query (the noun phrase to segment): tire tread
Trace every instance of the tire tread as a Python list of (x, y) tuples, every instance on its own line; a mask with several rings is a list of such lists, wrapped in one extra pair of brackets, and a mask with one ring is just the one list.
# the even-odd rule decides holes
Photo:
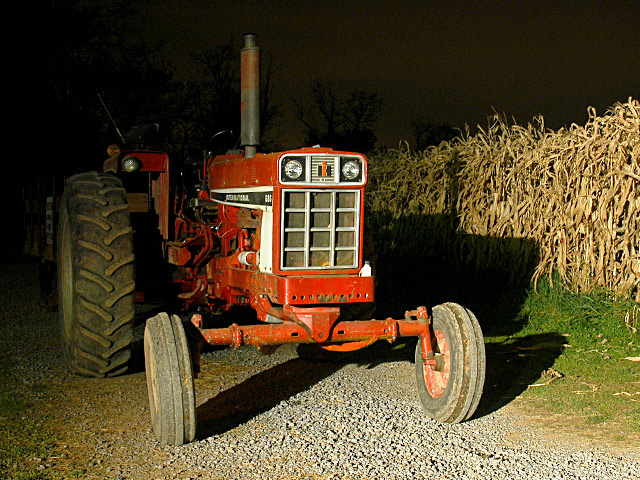
[(417, 342), (415, 355), (416, 369), (416, 377), (420, 402), (426, 414), (438, 421), (448, 423), (457, 423), (467, 420), (472, 417), (478, 406), (484, 385), (486, 362), (484, 342), (480, 326), (474, 314), (469, 310), (455, 303), (446, 303), (433, 308), (432, 320), (434, 328), (437, 326), (445, 331), (449, 330), (447, 337), (449, 344), (452, 371), (449, 377), (449, 384), (441, 397), (435, 398), (430, 395), (425, 385), (422, 360), (421, 342)]
[[(68, 249), (71, 253), (72, 285), (65, 288), (60, 288), (61, 322), (71, 322), (70, 332), (62, 328), (65, 357), (69, 370), (78, 375), (100, 377), (117, 375), (126, 371), (131, 354), (130, 347), (133, 340), (132, 330), (135, 314), (135, 276), (133, 248), (133, 234), (125, 191), (120, 180), (112, 175), (98, 172), (86, 172), (69, 178), (65, 186), (61, 215), (66, 217), (67, 227), (59, 229), (61, 237), (60, 242), (70, 242)], [(71, 312), (64, 312), (63, 295), (70, 295)]]

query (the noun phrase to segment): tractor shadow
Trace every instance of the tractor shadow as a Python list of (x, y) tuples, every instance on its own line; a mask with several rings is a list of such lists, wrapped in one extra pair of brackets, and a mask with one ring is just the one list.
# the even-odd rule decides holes
[[(524, 336), (517, 335), (529, 320), (522, 313), (522, 306), (531, 289), (529, 280), (538, 260), (533, 256), (529, 271), (517, 278), (508, 273), (474, 266), (453, 268), (440, 258), (390, 258), (380, 257), (377, 262), (379, 284), (376, 290), (377, 318), (401, 318), (404, 310), (423, 305), (430, 307), (446, 302), (457, 302), (475, 313), (481, 326), (485, 340), (486, 362), (486, 375), (482, 398), (474, 417), (487, 415), (510, 403), (546, 374), (563, 351), (566, 339), (557, 332)], [(535, 250), (535, 244), (514, 247), (513, 242), (531, 242), (526, 239), (492, 239), (485, 239), (494, 250), (506, 252), (521, 249)], [(504, 242), (508, 244), (504, 249), (495, 243)], [(475, 238), (475, 243), (482, 246), (482, 239)], [(416, 341), (403, 340), (414, 347)], [(411, 353), (410, 358), (413, 363), (413, 348)], [(385, 357), (381, 356), (379, 361), (384, 361)]]
[(345, 363), (326, 361), (315, 361), (298, 358), (294, 358), (267, 370), (261, 372), (234, 386), (219, 393), (197, 407), (198, 427), (197, 438), (202, 439), (229, 431), (245, 423), (258, 415), (271, 409), (280, 403), (304, 391), (328, 377), (340, 369)]
[(256, 374), (232, 387), (220, 392), (197, 407), (198, 427), (197, 438), (202, 439), (227, 432), (241, 425), (300, 393), (304, 392), (349, 364), (357, 364), (372, 368), (381, 363), (403, 360), (413, 356), (415, 341), (412, 345), (405, 343), (392, 346), (385, 342), (379, 342), (362, 350), (346, 353), (328, 352), (310, 344), (300, 344), (296, 346), (297, 356)]
[[(463, 252), (476, 261), (466, 266), (438, 252), (429, 257), (423, 252), (432, 251), (425, 245), (412, 245), (413, 256), (378, 254), (374, 264), (376, 283), (376, 311), (373, 318), (403, 318), (405, 311), (423, 305), (430, 307), (446, 302), (456, 302), (473, 311), (478, 318), (485, 337), (486, 375), (482, 398), (475, 417), (488, 415), (511, 402), (543, 377), (563, 351), (565, 340), (558, 332), (525, 336), (518, 335), (528, 320), (521, 312), (531, 288), (529, 279), (538, 262), (538, 247), (532, 240), (517, 238), (498, 238), (456, 234), (454, 229), (443, 235), (452, 243), (464, 246)], [(299, 356), (255, 375), (215, 395), (197, 408), (199, 423), (198, 438), (205, 438), (231, 430), (315, 385), (350, 363), (371, 368), (383, 363), (408, 361), (413, 364), (416, 338), (405, 338), (391, 345), (386, 342), (379, 342), (360, 351), (333, 355), (311, 361), (298, 350)], [(494, 266), (514, 264), (524, 266), (518, 274), (498, 269)], [(489, 259), (486, 263), (478, 262), (484, 255)], [(255, 323), (255, 318), (246, 318), (247, 323)], [(415, 383), (406, 387), (416, 389)]]
[[(198, 440), (225, 433), (244, 424), (257, 416), (270, 410), (279, 404), (312, 387), (350, 363), (370, 368), (386, 363), (407, 361), (413, 364), (416, 339), (408, 338), (391, 345), (386, 342), (379, 342), (360, 351), (324, 356), (314, 360), (306, 358), (295, 358), (252, 376), (238, 384), (215, 395), (197, 407), (198, 427)], [(527, 336), (499, 343), (486, 343), (487, 371), (483, 394), (474, 418), (485, 416), (508, 404), (520, 395), (539, 379), (541, 375), (553, 365), (555, 359), (563, 350), (564, 337), (556, 334)], [(415, 390), (416, 386), (412, 381), (406, 388)], [(416, 394), (415, 407), (419, 409), (419, 402)]]
[[(557, 357), (561, 355), (565, 347), (566, 338), (556, 333), (548, 333), (509, 338), (501, 342), (485, 342), (486, 362), (486, 374), (482, 397), (474, 418), (482, 417), (502, 408), (518, 397), (532, 385), (544, 383), (546, 379), (540, 380), (552, 367)], [(343, 355), (343, 358), (337, 358), (333, 361), (344, 364), (353, 363), (369, 369), (385, 363), (402, 362), (410, 362), (415, 370), (415, 360), (416, 338), (404, 338), (390, 344), (386, 342), (378, 342), (362, 350)], [(406, 387), (416, 392), (416, 408), (419, 408), (416, 386), (413, 382)]]
[(487, 362), (486, 378), (482, 398), (474, 417), (480, 417), (491, 413), (510, 403), (533, 385), (541, 386), (545, 381), (552, 382), (555, 378), (550, 374), (556, 358), (561, 355), (565, 347), (566, 338), (557, 333), (548, 333), (526, 336), (495, 343), (485, 343)]
[[(521, 313), (523, 303), (529, 293), (530, 285), (526, 274), (521, 281), (505, 273), (479, 268), (451, 268), (440, 259), (428, 258), (386, 258), (380, 255), (376, 262), (377, 276), (375, 318), (403, 318), (405, 310), (424, 305), (430, 307), (449, 301), (461, 304), (473, 311), (477, 316), (485, 337), (486, 363), (486, 376), (482, 399), (474, 417), (485, 416), (510, 403), (540, 379), (552, 366), (556, 358), (562, 354), (565, 338), (557, 333), (523, 336), (516, 335), (528, 321)], [(405, 338), (391, 344), (380, 342), (357, 352), (330, 354), (311, 362), (298, 348), (299, 356), (255, 375), (230, 388), (215, 395), (197, 408), (199, 423), (199, 439), (229, 431), (313, 386), (348, 364), (356, 364), (369, 368), (385, 363), (409, 361), (413, 365), (416, 338)], [(420, 407), (416, 394), (416, 409)], [(414, 383), (406, 387), (416, 389)]]

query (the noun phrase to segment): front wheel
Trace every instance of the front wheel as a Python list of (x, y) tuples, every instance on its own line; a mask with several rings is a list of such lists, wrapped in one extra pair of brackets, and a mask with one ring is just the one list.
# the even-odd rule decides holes
[(483, 337), (478, 321), (472, 312), (454, 303), (447, 303), (433, 308), (432, 317), (432, 348), (439, 358), (437, 369), (424, 365), (422, 358), (422, 342), (418, 341), (415, 353), (415, 361), (418, 395), (424, 411), (432, 418), (441, 422), (456, 423), (469, 419), (476, 411), (483, 389), (486, 366), (486, 361)]
[(186, 334), (180, 318), (176, 315), (170, 316), (163, 312), (147, 320), (144, 336), (145, 367), (152, 424), (157, 440), (163, 445), (180, 445), (194, 441), (196, 432), (196, 422), (195, 399), (192, 362)]

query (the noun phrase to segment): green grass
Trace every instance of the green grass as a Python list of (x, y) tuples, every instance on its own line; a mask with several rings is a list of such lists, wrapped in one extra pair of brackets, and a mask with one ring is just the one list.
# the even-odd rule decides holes
[(52, 474), (45, 470), (38, 470), (38, 465), (45, 464), (53, 451), (55, 438), (42, 416), (33, 412), (33, 404), (39, 397), (47, 394), (37, 387), (28, 387), (22, 384), (12, 375), (6, 358), (0, 358), (0, 478), (21, 480), (54, 478)]
[[(558, 348), (521, 349), (520, 355), (529, 356), (528, 362), (545, 359), (549, 366), (564, 375), (546, 386), (526, 388), (522, 396), (537, 405), (582, 419), (588, 425), (611, 423), (618, 425), (626, 432), (640, 432), (640, 363), (626, 358), (640, 356), (640, 335), (637, 330), (640, 307), (630, 299), (614, 298), (605, 291), (582, 294), (567, 291), (557, 283), (552, 287), (548, 281), (539, 283), (537, 292), (530, 291), (525, 300), (521, 313), (523, 328), (510, 338), (490, 338), (489, 342), (516, 342), (520, 339), (553, 336), (556, 342), (566, 345)], [(549, 377), (541, 375), (534, 383), (544, 383)]]

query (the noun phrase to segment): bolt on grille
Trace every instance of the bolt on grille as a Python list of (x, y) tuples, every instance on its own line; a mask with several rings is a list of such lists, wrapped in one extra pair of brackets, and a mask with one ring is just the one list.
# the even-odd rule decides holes
[(319, 269), (356, 268), (358, 263), (359, 219), (359, 190), (284, 190), (282, 201), (282, 231), (281, 242), (282, 248), (281, 269)]

